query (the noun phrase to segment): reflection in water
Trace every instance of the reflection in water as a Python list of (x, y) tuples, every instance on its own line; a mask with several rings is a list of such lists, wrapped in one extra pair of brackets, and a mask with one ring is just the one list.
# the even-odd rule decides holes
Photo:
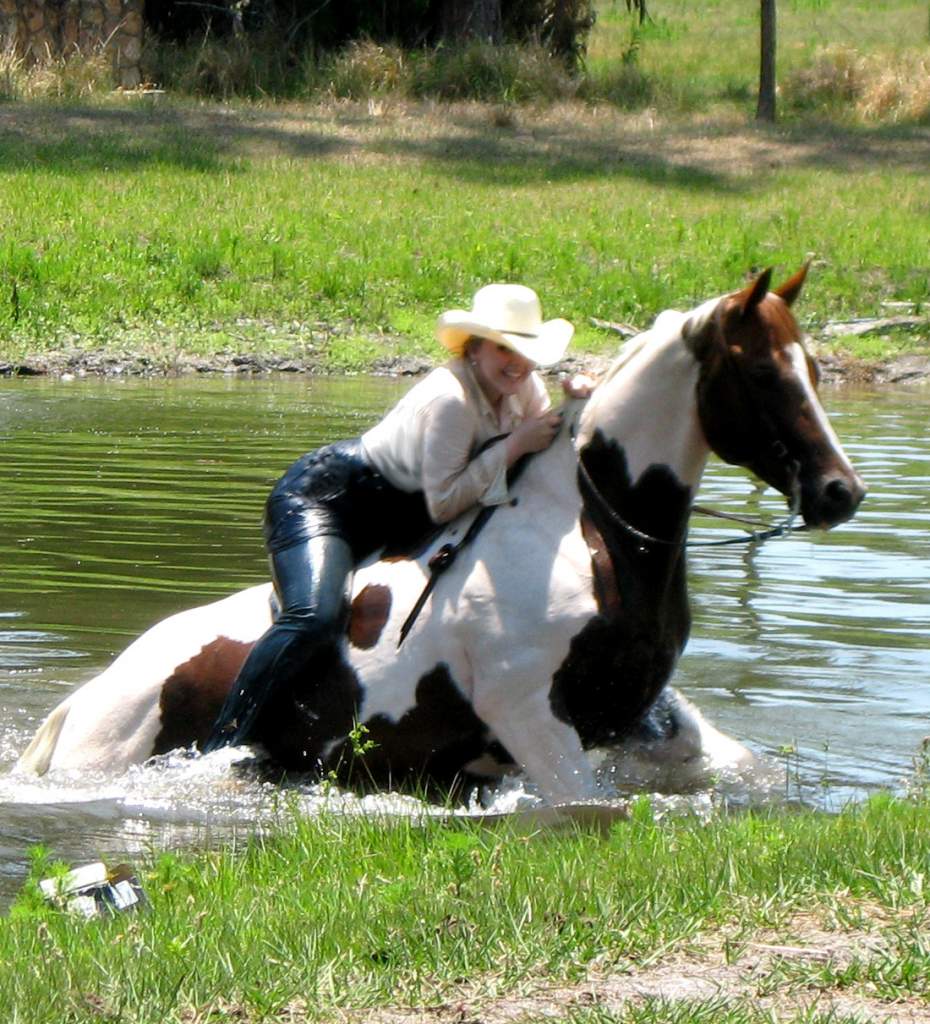
[[(16, 889), (28, 845), (42, 839), (62, 858), (78, 860), (177, 843), (205, 843), (227, 836), (231, 825), (274, 819), (278, 791), (236, 774), (214, 759), (174, 758), (119, 779), (40, 780), (33, 785), (7, 772), (40, 719), (68, 690), (100, 669), (139, 632), (166, 615), (266, 578), (259, 523), (268, 486), (296, 455), (323, 442), (358, 434), (405, 390), (408, 383), (373, 379), (196, 379), (169, 381), (0, 381), (0, 474), (0, 701), (0, 895)], [(759, 547), (694, 548), (689, 557), (695, 625), (677, 682), (717, 726), (762, 752), (786, 758), (790, 796), (833, 807), (874, 787), (898, 787), (927, 729), (930, 605), (927, 542), (928, 443), (924, 431), (930, 395), (910, 394), (827, 395), (835, 425), (871, 491), (855, 521), (827, 535), (798, 535)], [(714, 462), (699, 500), (726, 510), (781, 518), (785, 501), (768, 491), (763, 495), (743, 473)], [(702, 519), (695, 524), (695, 538), (720, 536), (722, 525)]]

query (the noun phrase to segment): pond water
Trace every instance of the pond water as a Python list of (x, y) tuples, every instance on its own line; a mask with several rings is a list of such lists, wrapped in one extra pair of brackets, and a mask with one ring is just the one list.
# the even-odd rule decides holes
[[(259, 523), (266, 489), (295, 455), (332, 439), (361, 433), (409, 386), (409, 382), (371, 378), (311, 379), (296, 376), (256, 380), (197, 377), (174, 380), (0, 380), (0, 703), (0, 903), (21, 884), (28, 847), (40, 841), (72, 863), (140, 850), (223, 840), (234, 827), (248, 827), (278, 802), (272, 787), (239, 778), (215, 759), (170, 758), (120, 777), (24, 781), (9, 772), (39, 720), (72, 688), (94, 674), (140, 632), (163, 616), (266, 579)], [(783, 797), (830, 809), (877, 788), (903, 789), (930, 723), (930, 514), (927, 503), (930, 445), (926, 436), (930, 391), (826, 393), (826, 404), (848, 452), (869, 485), (871, 493), (854, 521), (824, 535), (799, 534), (758, 547), (695, 548), (689, 556), (694, 632), (675, 681), (711, 721), (780, 768), (774, 798)], [(712, 461), (702, 488), (700, 502), (731, 511), (753, 510), (778, 519), (784, 500), (760, 490), (741, 472)], [(696, 537), (720, 536), (716, 524), (698, 522)]]

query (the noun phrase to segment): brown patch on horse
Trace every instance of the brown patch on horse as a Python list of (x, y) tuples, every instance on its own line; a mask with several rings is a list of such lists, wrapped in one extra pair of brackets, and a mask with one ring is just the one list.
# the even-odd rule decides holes
[[(447, 665), (439, 663), (418, 679), (414, 704), (395, 719), (385, 714), (378, 714), (364, 721), (372, 748), (360, 756), (353, 752), (348, 742), (330, 753), (324, 769), (336, 771), (342, 780), (362, 790), (387, 787), (415, 792), (421, 796), (428, 792), (457, 799), (461, 794), (461, 786), (469, 784), (465, 766), (489, 750), (488, 727), (477, 717), (471, 704), (456, 684)], [(501, 750), (499, 756), (512, 763), (511, 759)]]
[(367, 584), (352, 602), (349, 624), (347, 632), (350, 643), (356, 648), (368, 650), (377, 644), (389, 616), (392, 604), (392, 595), (389, 587), (379, 584)]
[(610, 617), (618, 616), (621, 612), (622, 606), (615, 570), (605, 540), (591, 518), (583, 511), (580, 520), (582, 534), (591, 554), (595, 594), (600, 612)]
[(160, 701), (161, 729), (155, 740), (153, 754), (160, 754), (174, 749), (190, 747), (194, 742), (199, 746), (207, 739), (227, 694), (253, 645), (224, 637), (220, 637), (203, 647), (197, 655), (175, 669), (163, 686)]

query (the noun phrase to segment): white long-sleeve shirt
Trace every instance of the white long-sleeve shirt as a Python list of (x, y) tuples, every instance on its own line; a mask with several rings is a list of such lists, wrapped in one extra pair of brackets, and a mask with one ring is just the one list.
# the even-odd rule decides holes
[(423, 490), (431, 517), (437, 522), (448, 522), (474, 504), (495, 505), (508, 501), (506, 443), (501, 439), (476, 456), (477, 449), (492, 437), (512, 431), (523, 420), (543, 414), (550, 406), (550, 398), (539, 375), (531, 373), (514, 396), (504, 396), (497, 415), (484, 394), (467, 359), (457, 358), (436, 369), (416, 385), (360, 440), (372, 464), (391, 484), (407, 492)]

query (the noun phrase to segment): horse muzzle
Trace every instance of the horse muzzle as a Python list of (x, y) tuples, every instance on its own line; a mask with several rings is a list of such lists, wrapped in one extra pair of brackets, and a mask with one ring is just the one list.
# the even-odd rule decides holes
[(860, 477), (853, 470), (821, 476), (812, 481), (801, 481), (801, 514), (808, 527), (816, 529), (829, 529), (850, 519), (855, 513), (866, 494), (866, 488)]

